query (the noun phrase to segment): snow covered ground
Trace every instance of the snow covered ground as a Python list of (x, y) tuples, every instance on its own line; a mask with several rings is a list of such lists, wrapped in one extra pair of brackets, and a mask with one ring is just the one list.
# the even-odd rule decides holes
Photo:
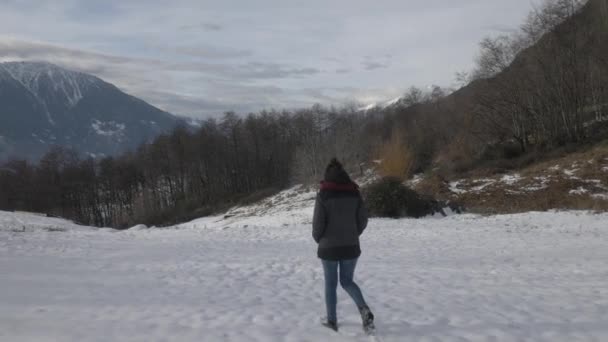
[[(356, 309), (344, 292), (339, 290), (340, 333), (336, 334), (317, 324), (324, 312), (321, 269), (310, 234), (310, 206), (303, 205), (281, 211), (270, 211), (258, 217), (241, 216), (204, 218), (172, 228), (154, 229), (136, 227), (126, 231), (80, 227), (64, 221), (23, 214), (0, 212), (0, 341), (360, 341), (370, 341), (362, 334)], [(415, 220), (372, 220), (362, 240), (363, 254), (358, 265), (357, 279), (377, 317), (378, 341), (608, 341), (608, 214), (597, 215), (581, 212), (558, 212), (485, 217), (465, 215)], [(311, 201), (304, 191), (300, 199)]]

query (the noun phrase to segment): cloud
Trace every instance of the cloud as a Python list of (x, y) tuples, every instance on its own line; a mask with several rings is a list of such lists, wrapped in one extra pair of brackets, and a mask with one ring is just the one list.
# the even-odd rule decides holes
[[(158, 70), (202, 73), (219, 77), (225, 79), (240, 79), (244, 80), (265, 79), (275, 79), (291, 77), (303, 77), (318, 74), (321, 70), (310, 67), (300, 67), (268, 62), (249, 62), (240, 64), (209, 62), (174, 62), (170, 60), (163, 60), (147, 58), (137, 58), (104, 54), (95, 52), (67, 48), (40, 42), (30, 42), (0, 38), (0, 57), (6, 60), (43, 60), (59, 64), (68, 68), (76, 68), (82, 71), (94, 73), (102, 73), (112, 67), (124, 66), (138, 68), (154, 68)], [(203, 56), (206, 52), (210, 57), (249, 55), (247, 51), (223, 51), (210, 49), (205, 51), (189, 50), (191, 53), (200, 52)], [(188, 50), (188, 48), (184, 48), (178, 51)]]
[(238, 67), (237, 75), (240, 77), (251, 78), (271, 79), (293, 77), (303, 77), (317, 74), (321, 71), (315, 68), (307, 67), (292, 67), (276, 63), (252, 62)]
[(505, 31), (518, 26), (530, 9), (530, 0), (434, 0), (411, 2), (400, 0), (385, 0), (382, 5), (364, 0), (310, 0), (304, 3), (272, 0), (230, 0), (222, 1), (178, 0), (106, 0), (102, 2), (83, 0), (3, 0), (0, 16), (0, 60), (44, 60), (72, 69), (94, 74), (128, 92), (164, 109), (178, 114), (205, 115), (229, 109), (246, 112), (270, 107), (293, 108), (319, 102), (339, 105), (343, 100), (380, 101), (392, 98), (411, 85), (450, 84), (455, 71), (469, 69), (472, 65), (479, 41), (489, 29)]
[[(247, 113), (265, 108), (283, 108), (290, 107), (291, 96), (295, 94), (290, 94), (284, 89), (275, 86), (259, 85), (236, 85), (228, 82), (216, 81), (209, 81), (204, 91), (204, 96), (187, 95), (171, 92), (159, 90), (151, 90), (145, 93), (145, 97), (155, 98), (160, 107), (174, 108), (176, 112), (183, 113), (193, 116), (206, 118), (207, 117), (217, 117), (227, 111), (234, 111), (240, 113)], [(279, 101), (283, 99), (287, 101)]]
[(202, 29), (206, 31), (220, 31), (224, 29), (225, 28), (221, 25), (213, 23), (199, 23), (195, 24), (181, 25), (179, 28), (182, 30), (191, 30)]
[(145, 97), (154, 98), (159, 107), (172, 108), (177, 113), (186, 113), (192, 116), (196, 116), (202, 118), (218, 116), (219, 115), (226, 111), (233, 110), (246, 110), (247, 106), (241, 105), (239, 108), (237, 104), (228, 105), (212, 99), (208, 99), (200, 97), (183, 95), (159, 90), (151, 90), (145, 93)]
[(184, 62), (180, 63), (167, 63), (164, 67), (165, 70), (203, 74), (205, 78), (197, 78), (202, 81), (211, 77), (222, 80), (228, 80), (236, 82), (250, 82), (264, 80), (274, 80), (290, 78), (302, 78), (315, 75), (321, 72), (319, 69), (308, 67), (300, 67), (276, 63), (256, 62), (250, 62), (238, 64), (230, 63), (196, 62)]
[(253, 51), (249, 50), (219, 47), (215, 46), (184, 46), (173, 49), (166, 49), (168, 50), (176, 52), (176, 53), (190, 56), (195, 57), (210, 59), (239, 58), (253, 56)]
[(390, 66), (387, 64), (381, 63), (379, 62), (369, 61), (365, 61), (362, 63), (366, 71), (367, 70), (372, 70), (384, 68), (388, 68)]
[(384, 54), (383, 56), (377, 57), (373, 57), (368, 55), (364, 57), (362, 64), (365, 71), (370, 71), (378, 69), (385, 69), (390, 67), (392, 56), (391, 54)]
[(42, 42), (22, 41), (9, 38), (0, 38), (0, 57), (6, 58), (23, 59), (64, 59), (75, 60), (79, 59), (90, 60), (104, 60), (111, 63), (125, 63), (132, 62), (134, 59), (123, 57), (103, 54), (74, 49), (67, 48)]
[[(167, 60), (110, 55), (89, 51), (66, 48), (42, 42), (29, 42), (12, 39), (0, 38), (0, 62), (18, 60), (47, 61), (66, 68), (95, 75), (161, 108), (171, 112), (199, 116), (205, 116), (231, 110), (247, 112), (259, 108), (269, 107), (273, 105), (286, 106), (290, 100), (282, 101), (277, 100), (282, 96), (287, 96), (280, 87), (265, 85), (251, 85), (245, 84), (257, 81), (290, 78), (301, 78), (317, 74), (321, 71), (315, 68), (291, 66), (277, 63), (253, 62), (234, 64), (228, 64), (205, 62), (176, 62)], [(192, 95), (192, 86), (197, 85), (202, 91), (197, 95)], [(176, 72), (189, 75), (185, 80), (172, 75)]]

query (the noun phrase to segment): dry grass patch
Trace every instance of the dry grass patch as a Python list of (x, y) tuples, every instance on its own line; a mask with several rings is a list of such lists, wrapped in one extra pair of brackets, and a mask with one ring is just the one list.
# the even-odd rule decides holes
[(516, 171), (498, 174), (489, 168), (474, 170), (465, 177), (449, 181), (436, 174), (428, 176), (414, 186), (415, 190), (443, 200), (451, 200), (462, 204), (469, 211), (485, 213), (511, 213), (531, 211), (543, 211), (553, 209), (568, 209), (608, 211), (608, 142), (587, 149), (539, 162)]

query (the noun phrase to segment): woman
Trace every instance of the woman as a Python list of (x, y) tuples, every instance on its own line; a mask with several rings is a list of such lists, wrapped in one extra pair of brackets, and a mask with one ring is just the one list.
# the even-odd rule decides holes
[(313, 238), (318, 244), (318, 256), (322, 261), (325, 280), (325, 298), (327, 314), (327, 318), (323, 321), (323, 325), (338, 332), (336, 308), (337, 300), (338, 268), (340, 273), (339, 279), (341, 285), (354, 301), (358, 308), (362, 318), (363, 329), (367, 332), (371, 332), (374, 328), (374, 317), (365, 301), (358, 285), (353, 281), (353, 277), (357, 261), (361, 253), (359, 242), (359, 237), (367, 226), (368, 219), (366, 210), (357, 185), (350, 178), (338, 160), (333, 158), (326, 169), (324, 179), (321, 183), (319, 194), (317, 194), (313, 220)]

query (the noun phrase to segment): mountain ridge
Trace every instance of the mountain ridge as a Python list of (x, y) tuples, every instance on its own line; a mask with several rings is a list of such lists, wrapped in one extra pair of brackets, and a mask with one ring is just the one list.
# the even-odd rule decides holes
[(155, 107), (138, 98), (123, 92), (117, 87), (96, 76), (63, 68), (47, 62), (0, 62), (0, 160), (14, 157), (33, 160), (40, 158), (52, 144), (71, 148), (84, 155), (99, 156), (117, 155), (134, 148), (186, 121)]

